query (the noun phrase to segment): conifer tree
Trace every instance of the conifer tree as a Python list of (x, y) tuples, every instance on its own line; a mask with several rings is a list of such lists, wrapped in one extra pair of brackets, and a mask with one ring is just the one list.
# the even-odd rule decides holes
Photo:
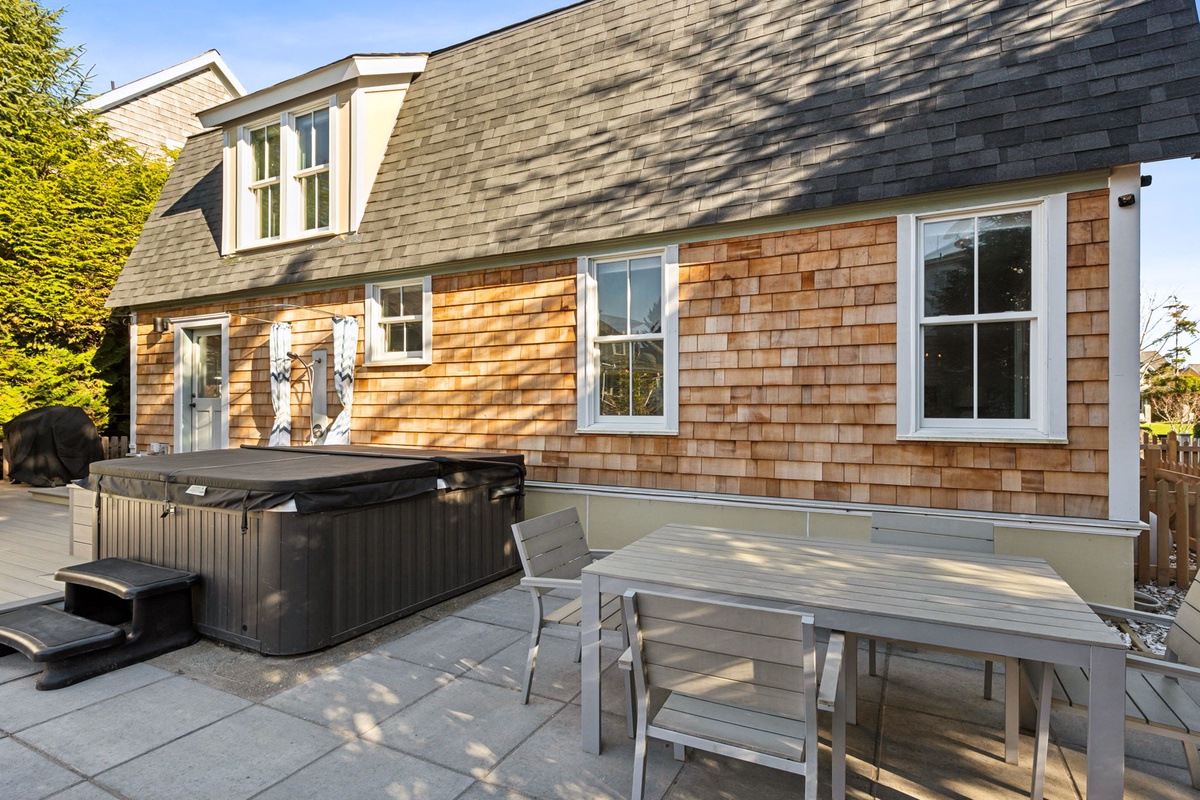
[(102, 431), (109, 427), (111, 412), (128, 400), (118, 397), (127, 377), (123, 317), (104, 308), (105, 300), (150, 211), (170, 168), (167, 162), (145, 157), (125, 142), (111, 139), (102, 120), (79, 106), (87, 96), (88, 73), (81, 66), (82, 48), (62, 45), (61, 10), (47, 10), (33, 0), (0, 0), (0, 423), (29, 408), (60, 404), (84, 407)]

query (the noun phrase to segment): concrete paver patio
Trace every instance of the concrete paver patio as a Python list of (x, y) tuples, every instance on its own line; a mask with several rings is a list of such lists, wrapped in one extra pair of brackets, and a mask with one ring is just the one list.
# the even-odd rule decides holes
[[(34, 691), (35, 667), (16, 654), (0, 658), (0, 797), (6, 800), (126, 798), (410, 798), (414, 800), (596, 800), (629, 796), (633, 742), (625, 737), (621, 676), (615, 663), (617, 648), (606, 648), (604, 754), (592, 757), (579, 749), (579, 671), (568, 639), (545, 636), (531, 703), (522, 707), (517, 693), (524, 664), (529, 601), (513, 577), (321, 653), (293, 658), (267, 658), (207, 642), (55, 692)], [(983, 700), (981, 662), (893, 647), (881, 664), (882, 677), (860, 676), (859, 725), (849, 728), (850, 798), (1014, 798), (1028, 796), (1033, 741), (1023, 735), (1020, 766), (1003, 763), (1002, 702)], [(801, 779), (768, 769), (694, 752), (680, 764), (661, 743), (652, 749), (647, 794), (656, 800), (770, 800), (798, 795)], [(1127, 798), (1194, 798), (1179, 745), (1162, 738), (1128, 735)], [(1055, 716), (1046, 797), (1082, 798), (1086, 776), (1085, 727), (1081, 719)], [(823, 731), (821, 796), (828, 797), (828, 730)]]

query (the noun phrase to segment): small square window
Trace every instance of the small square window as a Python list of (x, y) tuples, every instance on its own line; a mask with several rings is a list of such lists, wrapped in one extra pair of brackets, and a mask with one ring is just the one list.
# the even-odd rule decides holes
[(368, 285), (366, 289), (367, 350), (365, 363), (372, 364), (432, 363), (432, 306), (431, 277), (412, 280)]

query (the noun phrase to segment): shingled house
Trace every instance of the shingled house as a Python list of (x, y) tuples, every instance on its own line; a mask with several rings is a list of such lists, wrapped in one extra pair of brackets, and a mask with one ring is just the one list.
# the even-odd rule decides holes
[(337, 403), (335, 316), (354, 368), (349, 440), (358, 443), (522, 451), (531, 469), (527, 514), (577, 504), (596, 546), (618, 546), (671, 520), (829, 536), (867, 537), (876, 510), (989, 523), (999, 552), (1044, 556), (1087, 597), (1127, 603), (1137, 514), (1139, 203), (1142, 163), (1200, 153), (1200, 29), (1193, 0), (994, 0), (965, 4), (864, 0), (801, 4), (787, 0), (591, 0), (428, 55), (357, 55), (206, 111), (200, 121), (216, 130), (191, 137), (108, 303), (133, 309), (137, 444), (189, 449), (266, 442), (276, 417), (271, 398), (271, 323), (290, 322), (292, 442), (321, 438)]
[(196, 113), (209, 107), (244, 95), (246, 91), (216, 50), (210, 50), (189, 60), (102, 93), (84, 103), (83, 107), (99, 114), (108, 125), (113, 136), (124, 139), (152, 157), (162, 157), (165, 149), (174, 150), (182, 147), (187, 137), (202, 130)]

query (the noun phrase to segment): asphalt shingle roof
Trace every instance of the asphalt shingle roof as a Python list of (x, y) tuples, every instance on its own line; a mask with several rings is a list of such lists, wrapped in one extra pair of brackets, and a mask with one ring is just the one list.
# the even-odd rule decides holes
[(218, 255), (221, 177), (220, 134), (203, 134), (190, 140), (112, 295), (111, 305), (150, 305), (407, 268), (426, 268), (468, 259), (575, 245), (957, 188), (1200, 153), (1200, 32), (1193, 0), (985, 0), (968, 3), (908, 0), (594, 0), (434, 54), (406, 96), (358, 235), (222, 259)]

